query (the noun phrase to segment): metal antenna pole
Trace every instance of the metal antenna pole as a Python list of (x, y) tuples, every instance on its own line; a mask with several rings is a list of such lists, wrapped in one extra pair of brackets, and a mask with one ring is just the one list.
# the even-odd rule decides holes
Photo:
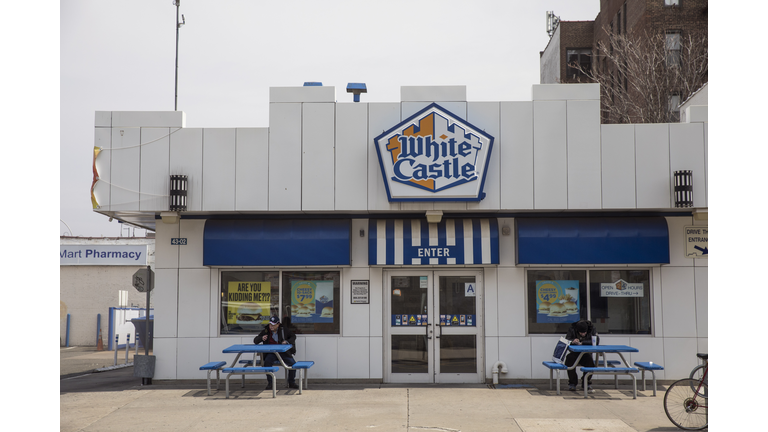
[(179, 20), (179, 12), (180, 0), (174, 0), (174, 4), (177, 8), (176, 21), (176, 47), (175, 70), (175, 90), (174, 111), (177, 111), (178, 85), (178, 56), (179, 34), (179, 27), (180, 29)]

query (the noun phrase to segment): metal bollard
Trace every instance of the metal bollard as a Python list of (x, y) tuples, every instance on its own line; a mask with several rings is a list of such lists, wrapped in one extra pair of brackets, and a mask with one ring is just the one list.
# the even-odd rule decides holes
[(128, 362), (129, 351), (130, 345), (130, 333), (129, 333), (125, 336), (127, 336), (126, 341), (125, 361), (125, 364), (129, 363)]
[(114, 366), (118, 365), (117, 364), (117, 355), (118, 347), (119, 335), (116, 335), (115, 338), (115, 349), (114, 362)]
[(70, 325), (70, 315), (68, 312), (67, 316), (66, 327), (66, 333), (65, 346), (68, 347), (69, 347), (69, 343)]
[(134, 355), (138, 355), (139, 344), (138, 342), (139, 340), (138, 333), (139, 332), (135, 333), (135, 351)]

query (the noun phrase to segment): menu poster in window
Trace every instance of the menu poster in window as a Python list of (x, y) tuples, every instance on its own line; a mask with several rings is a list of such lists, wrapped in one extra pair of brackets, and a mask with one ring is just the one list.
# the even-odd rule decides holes
[(332, 323), (334, 315), (333, 281), (291, 281), (291, 318), (293, 323)]
[(545, 280), (543, 281), (536, 281), (536, 293), (537, 323), (570, 323), (578, 320), (580, 316), (579, 280)]
[(227, 324), (238, 324), (244, 328), (256, 327), (260, 329), (268, 322), (270, 310), (271, 286), (271, 282), (232, 281), (228, 283), (226, 295), (227, 315), (226, 320)]

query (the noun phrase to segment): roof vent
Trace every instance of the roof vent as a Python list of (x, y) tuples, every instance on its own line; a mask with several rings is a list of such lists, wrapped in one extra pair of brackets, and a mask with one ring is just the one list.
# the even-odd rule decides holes
[(360, 93), (367, 93), (366, 83), (348, 83), (346, 90), (349, 93), (353, 93), (354, 97), (354, 102), (360, 102)]

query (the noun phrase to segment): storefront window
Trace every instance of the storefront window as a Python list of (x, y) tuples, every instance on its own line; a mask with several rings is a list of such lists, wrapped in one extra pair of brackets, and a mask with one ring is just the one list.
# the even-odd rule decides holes
[(651, 323), (650, 274), (649, 270), (534, 270), (528, 270), (527, 275), (528, 315), (528, 334), (565, 334), (572, 323), (582, 319), (590, 319), (600, 334), (651, 334)]
[(269, 272), (257, 271), (226, 271), (221, 273), (221, 334), (257, 333), (263, 329), (271, 315), (279, 313), (279, 273), (274, 271)]
[(282, 320), (295, 334), (340, 334), (340, 308), (341, 304), (340, 289), (340, 271), (283, 271), (282, 276)]
[(649, 270), (594, 270), (589, 272), (591, 320), (600, 334), (651, 334), (651, 310)]

